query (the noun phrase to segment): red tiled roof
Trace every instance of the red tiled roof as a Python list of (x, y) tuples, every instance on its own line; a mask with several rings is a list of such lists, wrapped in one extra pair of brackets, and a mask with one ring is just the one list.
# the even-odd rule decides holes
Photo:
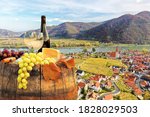
[(106, 84), (110, 87), (112, 86), (112, 83), (109, 81), (108, 80)]
[(147, 86), (147, 82), (145, 81), (141, 81), (140, 84), (142, 86)]
[(78, 85), (78, 87), (83, 88), (85, 87), (85, 83), (81, 82), (79, 82)]
[(138, 88), (137, 88), (135, 89), (134, 90), (135, 94), (138, 95), (142, 95), (142, 91)]
[(92, 80), (99, 81), (100, 77), (99, 75), (95, 75), (95, 76), (90, 78), (90, 80)]
[(113, 99), (113, 95), (111, 94), (104, 96), (103, 100), (112, 100)]

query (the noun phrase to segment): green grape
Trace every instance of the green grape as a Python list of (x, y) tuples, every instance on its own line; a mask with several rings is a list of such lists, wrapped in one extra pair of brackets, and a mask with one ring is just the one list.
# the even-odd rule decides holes
[(27, 82), (27, 80), (23, 78), (22, 80), (23, 81), (21, 82), (26, 84)]
[(25, 74), (26, 79), (27, 78), (31, 76), (30, 75), (27, 71)]
[(29, 65), (26, 63), (24, 63), (24, 67), (27, 67)]
[(23, 66), (22, 71), (26, 72), (28, 70), (26, 69), (28, 68), (24, 67)]
[(27, 88), (27, 86), (23, 86), (23, 89), (26, 90)]
[(21, 57), (22, 60), (18, 62), (20, 70), (19, 68), (18, 72), (18, 76), (17, 78), (18, 84), (18, 88), (21, 89), (27, 89), (27, 87), (28, 81), (27, 81), (30, 76), (30, 73), (28, 72), (32, 71), (32, 69), (35, 65), (42, 64), (40, 65), (48, 64), (52, 62), (56, 62), (56, 60), (52, 58), (48, 57), (50, 58), (43, 59), (43, 53), (42, 52), (38, 53), (28, 53), (30, 54), (26, 53)]
[(24, 53), (24, 56), (27, 57), (30, 55), (28, 53)]
[(39, 63), (42, 65), (44, 65), (44, 61), (43, 61)]
[(24, 58), (23, 61), (25, 63), (29, 63), (27, 62), (31, 60), (27, 58)]
[(23, 60), (21, 60), (17, 63), (19, 64), (23, 63)]
[(22, 63), (20, 63), (19, 66), (21, 68), (25, 65)]
[(20, 89), (24, 88), (23, 87), (22, 83), (19, 83), (18, 88)]
[(18, 74), (21, 74), (23, 72), (22, 69), (19, 69), (18, 72)]
[(43, 58), (43, 54), (44, 53), (40, 52), (36, 55), (38, 56), (42, 58)]
[(24, 73), (21, 73), (20, 76), (22, 78), (25, 76)]
[(27, 66), (27, 70), (31, 71), (32, 69), (32, 67), (31, 66)]
[(32, 57), (31, 60), (31, 62), (35, 63), (36, 61), (36, 59)]
[(18, 76), (17, 81), (20, 83), (22, 80), (22, 78)]
[(34, 65), (34, 63), (29, 63), (29, 66), (33, 67)]
[(36, 61), (38, 62), (35, 62), (36, 66), (37, 65), (41, 62)]
[(22, 83), (22, 86), (25, 87), (27, 86), (27, 83)]
[(44, 60), (44, 64), (49, 64), (49, 61), (48, 60)]

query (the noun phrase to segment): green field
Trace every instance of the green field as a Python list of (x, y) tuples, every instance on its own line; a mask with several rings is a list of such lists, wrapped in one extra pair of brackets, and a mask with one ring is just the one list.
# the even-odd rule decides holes
[[(100, 46), (100, 43), (97, 41), (80, 40), (72, 39), (51, 39), (51, 47), (57, 48), (62, 47), (89, 47)], [(1, 48), (6, 47), (13, 47), (11, 48), (16, 47), (25, 47), (25, 45), (23, 39), (24, 38), (0, 38), (0, 46)]]
[(20, 48), (25, 47), (25, 45), (23, 39), (19, 38), (10, 38), (4, 39), (6, 38), (0, 38), (0, 48), (6, 48), (4, 47), (9, 48), (9, 47), (12, 48)]
[(96, 46), (100, 46), (100, 43), (97, 41), (92, 41), (84, 40), (70, 39), (51, 39), (51, 43), (52, 47), (89, 47), (93, 46), (91, 47)]

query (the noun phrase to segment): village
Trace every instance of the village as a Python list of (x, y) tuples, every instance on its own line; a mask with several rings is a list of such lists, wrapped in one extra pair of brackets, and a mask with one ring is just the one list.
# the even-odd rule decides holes
[[(125, 65), (116, 64), (112, 64), (108, 65), (108, 61), (106, 66), (109, 68), (107, 70), (104, 66), (97, 68), (98, 72), (94, 73), (90, 72), (90, 70), (86, 69), (85, 70), (80, 68), (80, 64), (84, 64), (84, 61), (80, 63), (77, 67), (77, 71), (76, 72), (77, 76), (78, 92), (78, 100), (149, 100), (150, 98), (150, 54), (147, 50), (143, 49), (142, 51), (132, 50), (123, 51), (123, 52), (116, 47), (116, 50), (112, 52), (101, 53), (91, 52), (84, 52), (84, 56), (83, 60), (92, 58), (91, 57), (91, 55), (94, 59), (95, 56), (95, 60), (100, 59), (102, 58), (103, 60), (107, 59), (112, 60), (116, 60), (120, 61)], [(107, 75), (107, 73), (105, 73), (106, 72), (110, 72), (110, 68), (113, 73), (111, 75)], [(81, 57), (76, 54), (77, 55), (74, 55), (77, 60)], [(92, 53), (95, 53), (94, 57), (93, 57)], [(92, 72), (92, 67), (90, 65), (90, 68)], [(93, 64), (95, 62), (93, 58)], [(100, 66), (102, 63), (99, 62)], [(103, 72), (104, 68), (106, 70)]]

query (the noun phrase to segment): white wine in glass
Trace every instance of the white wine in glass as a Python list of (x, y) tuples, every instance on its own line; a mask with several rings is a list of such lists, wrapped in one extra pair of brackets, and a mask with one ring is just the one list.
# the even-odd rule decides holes
[(36, 36), (29, 38), (24, 38), (24, 41), (25, 45), (30, 49), (28, 50), (32, 50), (33, 48), (34, 52), (38, 52), (38, 51), (43, 45), (43, 37), (39, 36), (41, 37), (39, 38)]

